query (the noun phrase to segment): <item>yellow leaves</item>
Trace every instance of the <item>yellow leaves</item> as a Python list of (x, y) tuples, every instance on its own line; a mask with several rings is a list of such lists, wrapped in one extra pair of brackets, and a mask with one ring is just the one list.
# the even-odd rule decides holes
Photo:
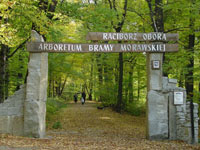
[(54, 14), (53, 19), (54, 20), (58, 19), (59, 21), (63, 21), (64, 22), (69, 20), (69, 17), (66, 15), (64, 15), (60, 13), (52, 13)]
[(10, 47), (11, 47), (15, 46), (16, 42), (16, 34), (17, 30), (12, 28), (11, 27), (9, 23), (5, 23), (7, 24), (0, 24), (0, 40), (3, 44), (10, 45)]
[(15, 2), (7, 0), (1, 0), (0, 3), (0, 9), (1, 11), (4, 10), (8, 9), (9, 7), (13, 7), (12, 6)]

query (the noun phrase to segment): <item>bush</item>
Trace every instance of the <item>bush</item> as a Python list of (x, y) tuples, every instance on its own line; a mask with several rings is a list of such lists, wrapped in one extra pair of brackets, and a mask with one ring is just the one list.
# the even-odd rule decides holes
[(48, 121), (52, 119), (50, 118), (57, 113), (60, 109), (65, 107), (67, 106), (65, 101), (61, 99), (55, 98), (49, 98), (47, 99), (46, 108), (46, 118)]
[(62, 122), (58, 121), (54, 123), (52, 127), (54, 129), (61, 129), (62, 127), (61, 123)]
[(126, 111), (132, 115), (137, 116), (141, 116), (139, 115), (145, 114), (145, 104), (141, 102), (134, 101), (134, 102), (127, 104), (126, 109), (125, 107), (125, 111)]

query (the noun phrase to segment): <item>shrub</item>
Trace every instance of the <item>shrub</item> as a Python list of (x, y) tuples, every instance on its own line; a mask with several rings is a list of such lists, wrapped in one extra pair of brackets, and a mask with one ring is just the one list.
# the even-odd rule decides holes
[(133, 101), (135, 102), (129, 103), (128, 103), (125, 109), (125, 111), (126, 111), (132, 115), (137, 116), (141, 116), (139, 115), (145, 114), (145, 104), (141, 102)]
[(67, 106), (65, 101), (61, 99), (55, 98), (49, 98), (47, 99), (46, 112), (46, 117), (47, 121), (51, 120), (52, 116), (56, 114), (60, 109), (65, 107)]
[(58, 121), (54, 123), (52, 127), (54, 129), (61, 129), (62, 127), (61, 123), (62, 122)]

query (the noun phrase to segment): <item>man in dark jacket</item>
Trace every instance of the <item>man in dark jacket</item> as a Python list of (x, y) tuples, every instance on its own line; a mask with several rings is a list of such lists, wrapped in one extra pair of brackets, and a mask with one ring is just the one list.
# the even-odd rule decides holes
[(86, 99), (86, 95), (84, 91), (82, 93), (82, 100), (83, 98), (82, 104), (84, 104)]
[(77, 103), (78, 97), (76, 93), (74, 95), (74, 102)]

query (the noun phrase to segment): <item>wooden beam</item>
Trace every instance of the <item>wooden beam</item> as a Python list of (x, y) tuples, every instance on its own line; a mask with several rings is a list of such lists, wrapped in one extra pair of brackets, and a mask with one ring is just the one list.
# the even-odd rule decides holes
[(68, 43), (55, 43), (35, 42), (28, 42), (27, 45), (27, 49), (28, 51), (33, 53), (34, 52), (38, 53), (41, 52), (63, 53), (83, 53), (98, 52), (107, 53), (126, 52), (149, 52), (153, 53), (166, 52), (174, 52), (178, 51), (178, 44), (164, 44), (160, 43), (142, 44), (86, 44), (72, 43), (74, 44)]
[(89, 32), (86, 37), (86, 40), (94, 40), (111, 41), (152, 41), (156, 42), (167, 41), (178, 41), (178, 34), (174, 33), (170, 33), (168, 34), (159, 32), (143, 33), (117, 33), (95, 32)]

